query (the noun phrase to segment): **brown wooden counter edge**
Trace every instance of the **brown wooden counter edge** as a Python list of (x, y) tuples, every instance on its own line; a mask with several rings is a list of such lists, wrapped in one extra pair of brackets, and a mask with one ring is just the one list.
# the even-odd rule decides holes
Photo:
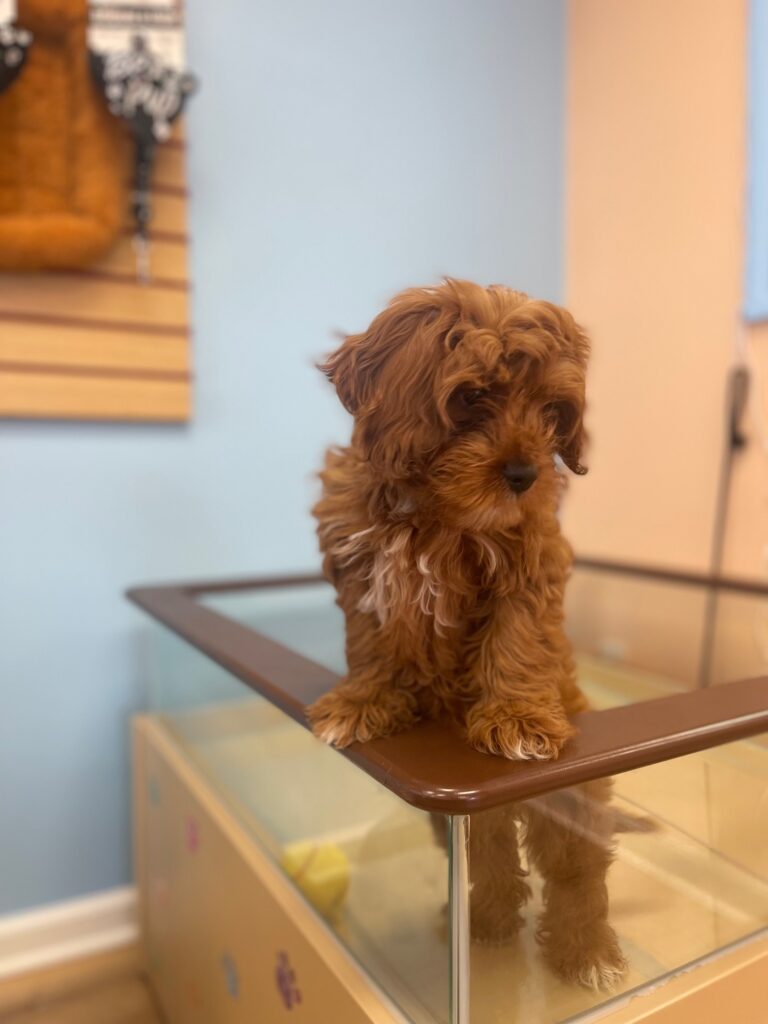
[[(350, 747), (340, 753), (405, 801), (424, 810), (453, 814), (470, 813), (667, 760), (768, 731), (768, 677), (726, 684), (577, 716), (578, 733), (555, 762), (513, 762), (480, 753), (467, 745), (457, 727), (445, 722), (425, 722), (406, 733)], [(200, 594), (320, 583), (317, 574), (140, 587), (129, 590), (129, 599), (307, 728), (304, 707), (335, 684), (339, 678), (326, 668), (197, 601)], [(738, 581), (712, 581), (702, 577), (699, 582), (719, 586)]]

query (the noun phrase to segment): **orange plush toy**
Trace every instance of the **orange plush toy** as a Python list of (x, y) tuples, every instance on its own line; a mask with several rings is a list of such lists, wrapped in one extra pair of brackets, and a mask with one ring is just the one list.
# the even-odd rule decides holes
[(86, 47), (87, 0), (18, 0), (18, 23), (35, 34), (25, 66), (16, 80), (0, 96), (0, 271), (23, 271), (54, 268), (80, 268), (97, 260), (113, 245), (125, 223), (129, 161), (128, 143), (120, 125), (110, 116), (89, 71)]

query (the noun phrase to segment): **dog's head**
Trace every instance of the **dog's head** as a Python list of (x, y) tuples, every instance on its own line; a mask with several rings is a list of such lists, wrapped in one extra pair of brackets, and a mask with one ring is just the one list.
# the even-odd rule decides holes
[(555, 455), (574, 473), (582, 474), (584, 379), (589, 346), (585, 335), (566, 310), (500, 286), (485, 288), (464, 281), (448, 280), (438, 287), (408, 290), (398, 295), (363, 334), (349, 336), (321, 367), (335, 386), (342, 402), (355, 419), (354, 444), (358, 445), (383, 484), (403, 494), (403, 499), (453, 525), (483, 531), (514, 526), (531, 513), (556, 501), (558, 489)]

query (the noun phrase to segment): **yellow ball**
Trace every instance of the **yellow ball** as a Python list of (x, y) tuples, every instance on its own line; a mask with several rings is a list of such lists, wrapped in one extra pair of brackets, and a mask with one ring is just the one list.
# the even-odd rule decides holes
[(286, 846), (281, 859), (281, 866), (316, 909), (327, 918), (334, 918), (340, 909), (349, 887), (350, 870), (347, 855), (333, 843), (315, 843), (308, 840)]

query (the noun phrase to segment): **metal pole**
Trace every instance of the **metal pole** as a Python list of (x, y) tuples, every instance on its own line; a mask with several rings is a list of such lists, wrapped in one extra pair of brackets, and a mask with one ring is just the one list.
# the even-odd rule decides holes
[(451, 988), (450, 1024), (470, 1024), (470, 968), (469, 959), (470, 925), (469, 898), (470, 885), (469, 844), (470, 820), (469, 815), (452, 815), (450, 820), (449, 871), (450, 953)]
[[(727, 408), (727, 432), (723, 452), (717, 492), (710, 561), (710, 574), (716, 577), (721, 576), (734, 455), (746, 445), (747, 440), (741, 426), (747, 401), (749, 382), (748, 371), (744, 365), (733, 367), (728, 379)], [(699, 686), (705, 688), (712, 683), (712, 659), (714, 651), (719, 591), (716, 586), (710, 585), (707, 591), (699, 663)]]

